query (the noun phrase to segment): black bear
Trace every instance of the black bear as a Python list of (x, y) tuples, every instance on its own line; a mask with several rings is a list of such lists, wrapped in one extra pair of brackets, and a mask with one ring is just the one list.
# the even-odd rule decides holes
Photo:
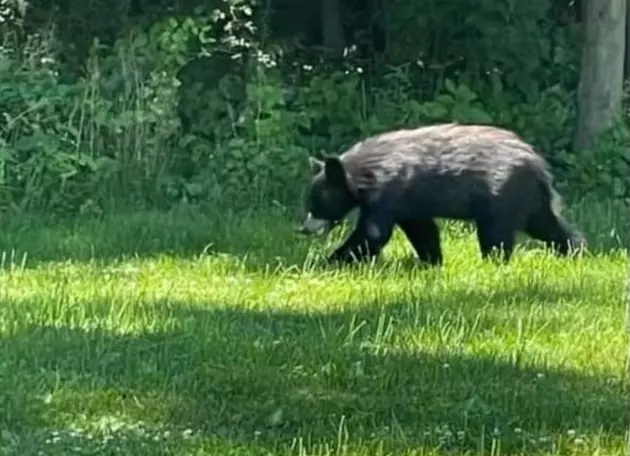
[(304, 234), (325, 234), (357, 206), (359, 214), (357, 225), (349, 237), (328, 259), (333, 262), (361, 261), (378, 255), (389, 240), (396, 225), (400, 227), (413, 246), (420, 260), (436, 266), (443, 262), (439, 230), (433, 218), (445, 218), (474, 221), (482, 257), (486, 259), (496, 250), (507, 264), (513, 254), (516, 232), (523, 231), (533, 238), (540, 240), (559, 254), (567, 255), (571, 249), (584, 248), (586, 244), (582, 234), (567, 223), (559, 211), (559, 196), (552, 186), (552, 176), (547, 163), (532, 147), (511, 131), (491, 126), (449, 123), (394, 131), (370, 137), (357, 143), (338, 157), (329, 156), (321, 160), (310, 158), (312, 177), (305, 194), (306, 218), (298, 231)]

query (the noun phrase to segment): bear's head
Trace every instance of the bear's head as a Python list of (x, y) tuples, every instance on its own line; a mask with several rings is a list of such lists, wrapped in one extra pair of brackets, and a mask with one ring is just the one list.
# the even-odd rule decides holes
[(346, 216), (356, 205), (355, 191), (348, 174), (341, 160), (337, 157), (327, 157), (322, 160), (310, 157), (309, 162), (312, 176), (304, 196), (304, 205), (306, 217), (298, 231), (302, 234), (309, 235), (321, 235), (326, 234)]

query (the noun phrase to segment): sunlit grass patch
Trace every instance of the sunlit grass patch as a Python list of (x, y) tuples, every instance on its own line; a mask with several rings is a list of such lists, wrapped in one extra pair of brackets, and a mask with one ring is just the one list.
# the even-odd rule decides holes
[[(624, 369), (627, 343), (624, 326), (628, 252), (609, 247), (572, 260), (557, 258), (539, 248), (521, 245), (510, 264), (501, 266), (481, 261), (473, 232), (458, 224), (448, 224), (444, 231), (445, 266), (436, 270), (414, 267), (411, 249), (399, 232), (377, 264), (345, 269), (328, 268), (321, 263), (342, 233), (325, 240), (309, 240), (291, 235), (288, 216), (189, 215), (151, 213), (49, 226), (40, 232), (21, 229), (16, 220), (0, 236), (6, 251), (0, 282), (0, 444), (3, 454), (91, 454), (362, 455), (512, 454), (525, 455), (623, 454), (629, 416)], [(600, 225), (621, 226), (622, 220), (604, 219)]]

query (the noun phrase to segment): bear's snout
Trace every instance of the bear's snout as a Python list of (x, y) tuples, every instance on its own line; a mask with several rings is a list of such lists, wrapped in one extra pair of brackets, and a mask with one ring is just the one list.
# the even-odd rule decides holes
[(327, 220), (314, 218), (309, 211), (306, 218), (302, 224), (297, 230), (298, 233), (306, 235), (323, 235), (330, 231), (331, 227), (331, 223)]

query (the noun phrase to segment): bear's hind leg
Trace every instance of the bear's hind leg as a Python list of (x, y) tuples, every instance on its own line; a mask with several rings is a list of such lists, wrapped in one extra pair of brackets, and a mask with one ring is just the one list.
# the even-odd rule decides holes
[(477, 220), (477, 236), (483, 260), (490, 259), (497, 259), (497, 253), (500, 260), (504, 263), (509, 263), (514, 249), (516, 233), (512, 223), (499, 218), (496, 220)]
[(338, 248), (333, 253), (329, 258), (329, 262), (351, 263), (353, 261), (365, 261), (370, 259), (379, 255), (382, 249), (391, 238), (393, 232), (394, 224), (388, 214), (370, 211), (362, 208), (357, 224), (354, 230), (345, 242)]
[(397, 223), (413, 247), (420, 261), (435, 266), (443, 264), (443, 258), (441, 249), (439, 228), (434, 220), (430, 219), (411, 219)]

